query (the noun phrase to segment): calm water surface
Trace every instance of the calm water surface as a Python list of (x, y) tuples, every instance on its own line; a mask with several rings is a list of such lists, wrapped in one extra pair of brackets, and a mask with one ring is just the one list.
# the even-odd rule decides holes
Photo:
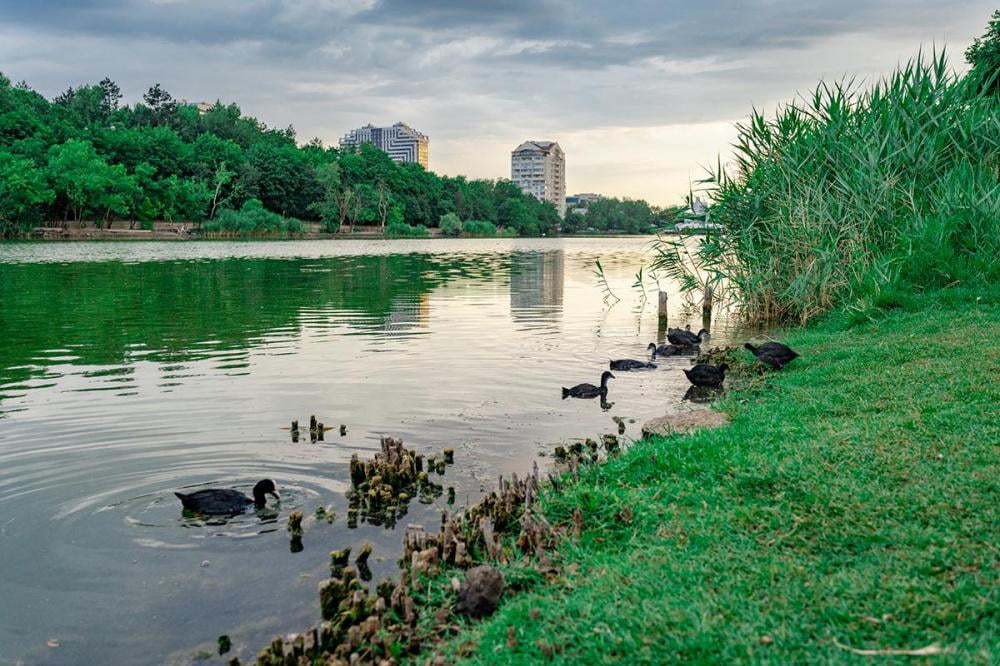
[[(426, 454), (455, 447), (457, 460), (442, 482), (456, 487), (460, 504), (474, 500), (499, 474), (522, 473), (557, 443), (614, 431), (613, 415), (635, 419), (626, 436), (637, 438), (642, 421), (672, 411), (696, 408), (683, 401), (686, 359), (666, 359), (655, 372), (620, 373), (611, 384), (608, 412), (595, 400), (560, 400), (560, 386), (597, 381), (609, 358), (644, 358), (644, 346), (657, 337), (655, 287), (650, 280), (645, 305), (633, 277), (649, 258), (648, 238), (598, 239), (238, 243), (15, 244), (0, 246), (0, 664), (189, 663), (199, 650), (214, 650), (217, 635), (230, 634), (235, 654), (247, 658), (278, 633), (300, 629), (318, 620), (317, 583), (325, 576), (330, 549), (372, 542), (375, 579), (393, 571), (401, 534), (381, 526), (346, 526), (347, 464), (352, 454), (372, 455), (382, 434), (396, 436)], [(183, 516), (172, 490), (213, 486), (248, 488), (263, 476), (277, 480), (283, 498), (276, 510), (208, 523)], [(330, 431), (324, 443), (292, 442), (284, 426), (313, 414), (327, 424), (348, 426), (346, 437)], [(291, 553), (284, 522), (293, 509), (307, 513), (303, 552)], [(411, 504), (405, 523), (436, 524), (444, 498), (434, 505)], [(607, 305), (593, 271), (598, 258), (620, 303)], [(673, 296), (670, 325), (703, 325)], [(714, 345), (739, 337), (722, 318), (712, 322)], [(339, 516), (332, 525), (311, 518), (317, 506), (333, 507)]]

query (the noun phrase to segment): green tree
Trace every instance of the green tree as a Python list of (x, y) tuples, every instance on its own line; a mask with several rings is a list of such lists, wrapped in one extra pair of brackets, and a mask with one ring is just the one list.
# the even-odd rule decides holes
[(143, 96), (143, 100), (152, 113), (151, 119), (153, 124), (160, 125), (165, 124), (177, 109), (177, 104), (170, 93), (163, 89), (159, 83), (154, 83)]
[(145, 228), (152, 228), (154, 222), (162, 213), (162, 200), (160, 184), (155, 177), (156, 171), (155, 167), (147, 163), (142, 163), (135, 168), (132, 175), (136, 187), (131, 192), (132, 198), (129, 206), (130, 216), (130, 228), (134, 228), (137, 221)]
[(75, 89), (71, 87), (55, 99), (56, 103), (62, 106), (78, 118), (79, 124), (84, 127), (92, 127), (100, 125), (108, 114), (105, 104), (105, 91), (98, 85), (86, 85)]
[(309, 205), (310, 211), (317, 214), (324, 227), (324, 231), (332, 233), (338, 231), (344, 220), (346, 211), (341, 208), (341, 183), (339, 166), (334, 162), (319, 165), (316, 170), (316, 179), (320, 186), (322, 194), (320, 199)]
[(499, 207), (497, 214), (500, 225), (514, 230), (520, 235), (534, 236), (539, 234), (539, 224), (537, 218), (531, 214), (528, 203), (521, 198), (512, 197), (503, 201)]
[(206, 218), (206, 212), (211, 200), (211, 193), (203, 183), (179, 178), (174, 174), (162, 182), (162, 211), (164, 218), (168, 221), (183, 221), (200, 222)]
[(94, 201), (95, 210), (102, 215), (103, 223), (109, 227), (114, 218), (124, 218), (132, 216), (132, 204), (136, 196), (137, 185), (135, 179), (130, 176), (122, 165), (107, 165), (101, 174), (103, 181)]
[(967, 61), (972, 67), (969, 74), (977, 83), (981, 91), (990, 94), (1000, 93), (1000, 10), (996, 10), (993, 14), (984, 35), (980, 38), (976, 38), (966, 51), (965, 55)]
[(47, 177), (59, 199), (65, 203), (67, 213), (71, 214), (74, 221), (81, 222), (84, 216), (100, 207), (108, 179), (108, 166), (98, 154), (90, 142), (72, 139), (50, 148), (47, 170)]
[(0, 150), (0, 237), (8, 237), (27, 230), (36, 224), (41, 218), (44, 207), (53, 201), (55, 194), (48, 186), (44, 172), (36, 167), (32, 161)]
[(99, 82), (98, 86), (102, 93), (102, 110), (105, 118), (118, 109), (121, 100), (123, 96), (119, 87), (116, 83), (106, 76), (104, 79)]

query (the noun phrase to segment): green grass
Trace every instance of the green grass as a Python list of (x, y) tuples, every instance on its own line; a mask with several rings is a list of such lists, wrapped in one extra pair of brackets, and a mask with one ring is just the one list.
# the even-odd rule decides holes
[[(788, 335), (803, 357), (759, 387), (727, 398), (720, 406), (733, 417), (730, 426), (683, 437), (649, 439), (636, 444), (622, 457), (583, 471), (580, 482), (541, 501), (550, 520), (567, 524), (574, 508), (582, 507), (585, 528), (579, 541), (571, 538), (559, 548), (564, 574), (558, 583), (528, 585), (527, 591), (509, 596), (491, 619), (470, 625), (446, 648), (474, 664), (575, 663), (734, 663), (866, 663), (873, 660), (838, 647), (916, 649), (935, 643), (949, 651), (934, 662), (1000, 664), (1000, 289), (987, 292), (941, 291), (915, 298), (872, 321), (842, 315)], [(877, 663), (911, 663), (914, 657), (884, 656)], [(634, 512), (629, 524), (615, 517), (628, 507)]]

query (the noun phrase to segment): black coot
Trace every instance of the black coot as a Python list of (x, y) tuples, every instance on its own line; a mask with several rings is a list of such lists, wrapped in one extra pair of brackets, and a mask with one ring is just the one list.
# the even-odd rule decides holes
[(799, 357), (799, 354), (786, 345), (778, 342), (767, 342), (757, 346), (753, 345), (749, 342), (744, 344), (744, 348), (753, 353), (756, 358), (762, 362), (776, 369), (781, 369), (786, 364)]
[(611, 370), (620, 371), (628, 371), (640, 369), (653, 369), (657, 367), (657, 365), (653, 363), (640, 361), (632, 359), (620, 359), (618, 360), (611, 360), (609, 366)]
[(579, 384), (570, 388), (562, 387), (562, 398), (570, 397), (581, 398), (592, 398), (600, 396), (603, 398), (607, 396), (607, 381), (615, 376), (610, 371), (604, 371), (601, 376), (600, 386), (596, 386), (588, 383)]
[(230, 489), (206, 489), (187, 494), (178, 492), (174, 493), (181, 501), (184, 508), (193, 512), (202, 514), (235, 515), (246, 511), (249, 506), (253, 505), (258, 509), (264, 508), (266, 504), (266, 495), (269, 494), (280, 500), (275, 483), (268, 478), (260, 481), (253, 487), (253, 499), (238, 491)]
[(701, 329), (697, 335), (690, 331), (677, 328), (679, 329), (668, 329), (667, 338), (671, 344), (686, 347), (696, 346), (709, 337), (709, 333), (705, 328)]
[(722, 364), (718, 366), (702, 363), (694, 366), (690, 369), (684, 369), (684, 372), (690, 382), (696, 386), (718, 388), (722, 386), (728, 366), (727, 364)]
[(646, 349), (650, 352), (653, 358), (657, 356), (673, 356), (682, 354), (685, 350), (685, 348), (672, 344), (656, 346), (656, 343), (650, 343)]

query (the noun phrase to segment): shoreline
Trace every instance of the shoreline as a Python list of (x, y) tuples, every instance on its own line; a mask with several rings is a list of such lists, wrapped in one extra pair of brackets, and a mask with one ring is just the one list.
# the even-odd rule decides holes
[[(591, 663), (612, 657), (632, 663), (667, 661), (846, 661), (868, 653), (899, 657), (949, 655), (961, 662), (996, 662), (999, 592), (989, 581), (1000, 559), (988, 536), (1000, 521), (1000, 466), (995, 445), (1000, 429), (994, 417), (1000, 390), (986, 379), (1000, 353), (1000, 290), (979, 291), (944, 290), (924, 295), (858, 323), (842, 312), (787, 336), (802, 357), (786, 369), (727, 396), (718, 404), (731, 423), (685, 435), (647, 437), (599, 464), (577, 464), (533, 493), (521, 491), (519, 508), (502, 520), (478, 506), (445, 520), (445, 534), (460, 535), (473, 557), (457, 566), (446, 557), (448, 538), (425, 533), (404, 559), (400, 580), (413, 605), (396, 609), (387, 588), (360, 614), (358, 594), (340, 606), (343, 615), (377, 625), (382, 633), (368, 635), (327, 623), (310, 632), (276, 640), (258, 656), (258, 664), (280, 664), (325, 635), (328, 643), (317, 653), (339, 664), (356, 652), (362, 662), (511, 664), (544, 662)], [(458, 581), (471, 564), (486, 564), (501, 571), (508, 585), (496, 613), (480, 622), (461, 617), (454, 609)], [(496, 520), (496, 532), (482, 533), (475, 520), (484, 513)], [(942, 344), (937, 337), (945, 331), (963, 341)], [(391, 644), (385, 632), (409, 641)], [(844, 347), (845, 338), (867, 342)]]
[[(368, 229), (333, 233), (312, 230), (285, 236), (270, 236), (202, 234), (196, 225), (184, 223), (158, 223), (153, 229), (131, 229), (120, 224), (109, 229), (98, 229), (90, 226), (82, 227), (42, 226), (14, 238), (0, 240), (0, 242), (31, 242), (36, 241), (59, 242), (92, 241), (122, 242), (127, 241), (232, 241), (337, 240), (405, 240), (406, 238), (386, 237), (381, 231)], [(548, 238), (598, 238), (637, 237), (655, 235), (646, 233), (634, 234), (608, 232), (595, 233), (553, 234)], [(428, 235), (417, 240), (443, 239), (514, 238), (543, 238), (547, 236), (446, 236), (437, 228), (427, 228)], [(661, 231), (658, 235), (679, 235), (678, 233)]]
[[(627, 662), (700, 661), (844, 662), (874, 653), (894, 657), (947, 655), (963, 663), (996, 663), (1000, 656), (1000, 589), (995, 584), (1000, 551), (989, 543), (1000, 520), (1000, 424), (995, 420), (1000, 388), (987, 380), (1000, 358), (1000, 292), (995, 286), (977, 292), (941, 289), (855, 325), (843, 312), (789, 333), (788, 340), (803, 356), (762, 385), (732, 394), (719, 405), (733, 419), (729, 425), (684, 436), (649, 438), (636, 443), (620, 458), (581, 471), (579, 482), (541, 500), (544, 514), (556, 523), (583, 506), (580, 535), (559, 544), (568, 575), (557, 585), (539, 585), (506, 601), (495, 615), (449, 642), (442, 652), (467, 664), (511, 664), (550, 660), (588, 664), (614, 656)], [(961, 343), (939, 339), (943, 332), (958, 333)]]

